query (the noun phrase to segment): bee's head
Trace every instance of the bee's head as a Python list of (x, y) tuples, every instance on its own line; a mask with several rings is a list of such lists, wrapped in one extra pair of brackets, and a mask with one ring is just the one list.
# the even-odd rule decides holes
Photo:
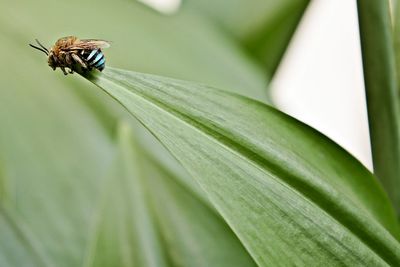
[(48, 55), (48, 65), (54, 70), (55, 70), (57, 65), (55, 57), (53, 53), (53, 51), (50, 51)]

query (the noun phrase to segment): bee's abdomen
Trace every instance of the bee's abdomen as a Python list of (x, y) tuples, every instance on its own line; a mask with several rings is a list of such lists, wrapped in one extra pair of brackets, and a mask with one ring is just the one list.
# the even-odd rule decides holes
[(105, 59), (104, 55), (100, 49), (96, 49), (94, 50), (83, 50), (81, 53), (82, 58), (85, 62), (87, 64), (91, 67), (95, 68), (101, 71), (105, 68)]

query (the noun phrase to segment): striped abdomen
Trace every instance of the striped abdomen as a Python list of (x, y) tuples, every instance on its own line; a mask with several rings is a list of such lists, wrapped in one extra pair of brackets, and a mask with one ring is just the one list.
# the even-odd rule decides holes
[(95, 68), (101, 71), (105, 68), (105, 59), (104, 55), (100, 49), (96, 49), (94, 50), (83, 50), (81, 53), (81, 57), (85, 62), (88, 66), (90, 68)]

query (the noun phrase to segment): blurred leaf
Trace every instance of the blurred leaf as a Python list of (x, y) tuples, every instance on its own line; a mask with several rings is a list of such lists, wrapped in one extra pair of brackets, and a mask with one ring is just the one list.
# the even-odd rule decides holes
[(254, 57), (263, 63), (271, 76), (274, 74), (284, 54), (293, 35), (297, 28), (307, 6), (308, 6), (309, 0), (304, 0), (300, 1), (293, 1), (277, 14), (275, 20), (272, 22), (267, 21), (264, 26), (264, 27), (248, 36), (244, 41), (244, 45), (253, 57)]
[(5, 172), (5, 169), (3, 165), (3, 162), (0, 157), (0, 203), (4, 203), (6, 198), (6, 190), (7, 184)]
[(239, 40), (247, 50), (258, 62), (262, 62), (262, 66), (266, 69), (266, 73), (270, 76), (273, 74), (294, 32), (297, 27), (306, 7), (310, 0), (282, 0), (278, 1), (274, 0), (232, 0), (228, 1), (220, 0), (208, 0), (204, 1), (188, 0), (183, 6), (193, 10), (193, 12), (203, 11), (207, 17), (213, 20), (231, 36)]
[[(28, 235), (19, 221), (18, 223), (12, 213), (5, 208), (7, 199), (7, 194), (6, 190), (7, 186), (7, 180), (4, 167), (0, 160), (0, 230), (1, 228), (0, 239), (4, 244), (1, 245), (0, 262), (1, 266), (16, 266), (15, 263), (18, 262), (23, 266), (49, 266), (43, 256), (39, 254)], [(3, 242), (7, 240), (7, 244)], [(14, 253), (18, 250), (18, 254)]]
[[(398, 1), (393, 1), (392, 4), (394, 8), (393, 9), (391, 15), (392, 13), (393, 21), (393, 35), (396, 59), (396, 71), (397, 79), (399, 79), (400, 75), (400, 5)], [(400, 84), (398, 81), (397, 83), (397, 91), (398, 97), (400, 100)]]
[(91, 227), (92, 233), (91, 238), (92, 242), (84, 266), (134, 266), (163, 267), (170, 266), (160, 239), (152, 219), (145, 190), (141, 180), (144, 179), (142, 169), (140, 156), (134, 146), (129, 128), (129, 126), (121, 125), (118, 134), (118, 148), (119, 152), (115, 160), (109, 176), (107, 180), (103, 185), (102, 201), (99, 206), (95, 225)]
[(279, 1), (269, 0), (233, 0), (229, 1), (221, 0), (205, 0), (201, 1), (189, 0), (183, 1), (183, 9), (188, 8), (198, 12), (199, 10), (205, 13), (208, 18), (216, 21), (227, 31), (239, 39), (243, 39), (250, 35), (255, 31), (258, 31), (264, 27), (267, 23), (273, 24), (277, 17), (279, 17), (281, 12), (283, 12), (292, 6), (295, 6), (306, 1), (304, 0), (283, 0)]
[(382, 266), (400, 264), (400, 244), (394, 237), (399, 238), (398, 224), (387, 198), (372, 175), (357, 161), (334, 143), (314, 130), (263, 104), (202, 85), (116, 69), (108, 68), (102, 74), (96, 73), (89, 74), (88, 78), (123, 105), (149, 129), (172, 153), (199, 183), (208, 195), (211, 201), (237, 235), (259, 266), (302, 265), (363, 265)]
[(388, 1), (363, 0), (358, 2), (358, 7), (360, 30), (362, 52), (363, 58), (364, 74), (371, 141), (374, 171), (382, 183), (397, 211), (398, 217), (400, 214), (400, 111), (398, 93), (398, 82), (396, 76), (396, 68), (395, 55), (393, 47), (392, 27), (390, 19), (390, 15)]
[[(2, 212), (0, 226), (0, 266), (80, 266), (88, 240), (87, 236), (96, 204), (99, 187), (103, 181), (104, 173), (114, 152), (113, 146), (97, 120), (76, 96), (69, 90), (67, 85), (58, 81), (59, 76), (49, 72), (39, 76), (37, 66), (32, 58), (24, 57), (23, 64), (15, 58), (15, 54), (2, 52), (2, 58), (7, 64), (0, 65), (0, 71), (3, 75), (0, 84), (0, 158), (2, 162), (5, 199), (1, 199)], [(25, 44), (15, 44), (13, 38), (5, 38), (2, 42), (2, 46), (13, 51), (20, 51), (22, 56), (31, 52)]]

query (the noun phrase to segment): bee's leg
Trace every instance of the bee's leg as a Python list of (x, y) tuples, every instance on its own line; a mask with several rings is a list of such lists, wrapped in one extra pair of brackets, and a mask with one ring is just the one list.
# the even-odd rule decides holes
[(83, 70), (87, 70), (88, 68), (87, 64), (77, 55), (75, 54), (71, 54), (72, 57), (75, 61), (76, 62), (80, 65), (81, 65), (81, 66)]
[(63, 71), (64, 75), (67, 75), (68, 74), (65, 69), (65, 67), (61, 67), (60, 65), (60, 69)]
[(72, 58), (70, 53), (68, 53), (65, 55), (65, 59), (69, 67), (70, 66), (74, 63), (74, 62)]
[(75, 63), (75, 62), (72, 57), (70, 53), (67, 53), (65, 57), (66, 63), (67, 63), (69, 67), (67, 68), (69, 68), (68, 73), (73, 74), (74, 72), (72, 68), (74, 63)]

